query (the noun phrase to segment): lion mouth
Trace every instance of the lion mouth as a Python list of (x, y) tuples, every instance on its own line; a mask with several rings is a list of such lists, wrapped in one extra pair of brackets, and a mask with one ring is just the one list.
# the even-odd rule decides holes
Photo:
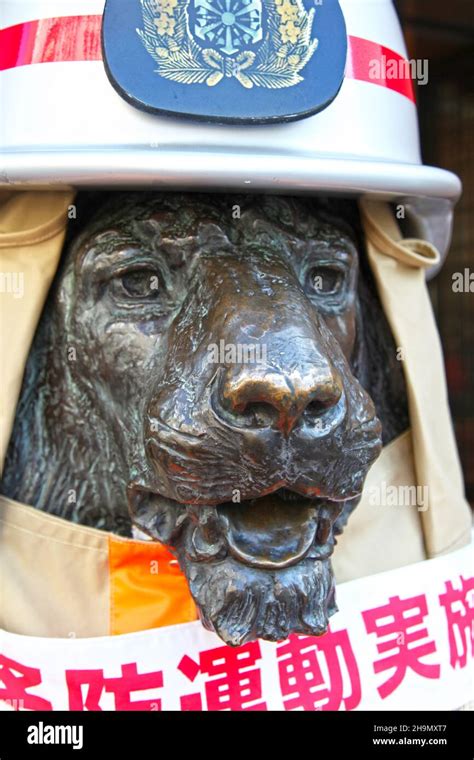
[(250, 566), (265, 568), (283, 568), (295, 563), (307, 555), (316, 539), (319, 524), (318, 520), (320, 509), (315, 500), (299, 496), (294, 500), (287, 500), (287, 492), (283, 489), (272, 494), (251, 500), (243, 504), (226, 503), (218, 507), (218, 512), (226, 530), (226, 536), (229, 552), (238, 560)]
[(185, 530), (188, 536), (186, 543), (188, 557), (195, 561), (216, 561), (229, 555), (239, 562), (252, 567), (271, 570), (283, 569), (297, 563), (306, 557), (313, 559), (327, 559), (332, 552), (334, 543), (332, 526), (343, 509), (345, 502), (313, 497), (305, 497), (286, 488), (280, 488), (272, 493), (234, 503), (230, 501), (215, 505), (205, 506), (181, 504), (132, 484), (129, 488), (129, 503), (132, 520), (137, 527), (155, 539), (173, 546), (180, 531)]

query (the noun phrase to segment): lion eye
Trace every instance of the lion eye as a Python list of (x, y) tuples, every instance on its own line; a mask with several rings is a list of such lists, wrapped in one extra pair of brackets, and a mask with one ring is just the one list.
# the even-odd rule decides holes
[(344, 280), (344, 273), (339, 269), (332, 266), (318, 266), (311, 269), (308, 276), (308, 285), (310, 290), (318, 294), (325, 295), (335, 295), (341, 290)]
[(129, 272), (123, 275), (120, 279), (121, 284), (123, 289), (127, 295), (133, 298), (149, 299), (150, 298), (157, 298), (160, 290), (160, 285), (159, 278), (155, 271), (151, 270), (141, 270)]

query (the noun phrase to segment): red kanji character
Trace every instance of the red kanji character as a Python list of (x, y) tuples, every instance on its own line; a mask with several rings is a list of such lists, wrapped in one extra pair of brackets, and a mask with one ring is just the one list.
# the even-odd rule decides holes
[[(187, 655), (184, 655), (180, 661), (178, 668), (190, 681), (194, 681), (200, 670), (200, 665), (193, 660)], [(180, 705), (182, 711), (202, 711), (202, 698), (200, 693), (192, 693), (194, 694), (185, 695), (180, 697)]]
[[(96, 670), (66, 670), (65, 673), (69, 697), (69, 709), (72, 711), (82, 711), (86, 709), (89, 711), (97, 711), (103, 709), (98, 705), (105, 685), (104, 673), (101, 668)], [(83, 698), (82, 689), (83, 684), (87, 686), (86, 699)]]
[(440, 604), (444, 607), (448, 631), (450, 654), (450, 663), (453, 668), (466, 666), (470, 643), (471, 656), (474, 656), (474, 578), (464, 578), (460, 576), (461, 589), (454, 588), (452, 581), (445, 581), (445, 592), (439, 596)]
[[(85, 709), (93, 711), (98, 711), (102, 709), (99, 704), (103, 691), (114, 694), (115, 709), (131, 711), (136, 710), (161, 710), (161, 699), (152, 699), (137, 701), (131, 701), (130, 696), (131, 692), (163, 687), (163, 676), (162, 671), (141, 674), (137, 673), (137, 663), (129, 663), (121, 666), (122, 675), (115, 678), (105, 678), (102, 669), (92, 670), (66, 670), (66, 679), (69, 695), (69, 709), (81, 711)], [(86, 686), (87, 690), (85, 700), (82, 691), (82, 686)]]
[(380, 696), (384, 699), (394, 691), (401, 683), (408, 669), (412, 669), (421, 676), (434, 679), (439, 678), (441, 667), (437, 664), (429, 664), (420, 662), (421, 658), (436, 652), (436, 646), (434, 641), (427, 639), (428, 631), (426, 627), (421, 628), (425, 617), (428, 613), (425, 594), (401, 600), (398, 596), (390, 597), (388, 604), (362, 612), (367, 633), (375, 633), (379, 637), (390, 637), (377, 644), (377, 651), (381, 654), (387, 652), (392, 652), (374, 663), (374, 672), (379, 673), (394, 668), (394, 673), (378, 689)]
[(0, 682), (4, 684), (0, 689), (0, 700), (6, 701), (10, 704), (15, 706), (33, 710), (52, 710), (52, 703), (41, 697), (29, 694), (26, 689), (39, 685), (42, 682), (40, 669), (23, 665), (0, 654)]
[[(339, 710), (342, 704), (348, 711), (357, 707), (361, 699), (361, 686), (358, 668), (347, 630), (341, 630), (328, 633), (320, 637), (294, 635), (277, 647), (280, 684), (286, 710), (301, 708), (305, 710)], [(349, 678), (350, 692), (344, 696), (344, 685), (342, 665), (344, 662)]]
[[(190, 680), (194, 680), (198, 672), (211, 676), (210, 680), (206, 681), (205, 688), (208, 710), (212, 711), (225, 710), (240, 711), (247, 710), (267, 710), (266, 702), (261, 701), (262, 693), (260, 670), (254, 665), (261, 656), (260, 646), (258, 642), (252, 642), (246, 645), (233, 649), (225, 645), (199, 653), (199, 665), (186, 655), (182, 659), (178, 667)], [(198, 693), (181, 697), (181, 706), (183, 710), (202, 709), (201, 698)]]

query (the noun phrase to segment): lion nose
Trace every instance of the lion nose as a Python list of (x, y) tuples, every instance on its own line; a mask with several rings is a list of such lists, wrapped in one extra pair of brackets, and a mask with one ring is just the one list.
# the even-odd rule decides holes
[(304, 372), (283, 373), (278, 371), (245, 368), (226, 368), (219, 390), (219, 402), (230, 422), (240, 427), (249, 428), (276, 427), (287, 436), (299, 422), (331, 430), (337, 424), (339, 415), (334, 414), (334, 410), (343, 406), (343, 392), (342, 379), (329, 363), (322, 367), (313, 367)]

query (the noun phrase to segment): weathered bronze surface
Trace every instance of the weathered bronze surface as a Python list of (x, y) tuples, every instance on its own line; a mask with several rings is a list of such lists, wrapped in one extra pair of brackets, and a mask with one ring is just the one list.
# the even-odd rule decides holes
[(279, 641), (292, 632), (322, 634), (335, 607), (331, 556), (336, 536), (358, 502), (367, 471), (381, 450), (382, 436), (386, 443), (407, 426), (405, 387), (393, 342), (361, 250), (355, 204), (321, 200), (247, 196), (119, 193), (106, 202), (67, 247), (31, 351), (2, 485), (5, 494), (73, 521), (129, 535), (132, 524), (173, 548), (185, 573), (205, 626), (215, 630), (228, 644), (237, 645), (257, 637)]

